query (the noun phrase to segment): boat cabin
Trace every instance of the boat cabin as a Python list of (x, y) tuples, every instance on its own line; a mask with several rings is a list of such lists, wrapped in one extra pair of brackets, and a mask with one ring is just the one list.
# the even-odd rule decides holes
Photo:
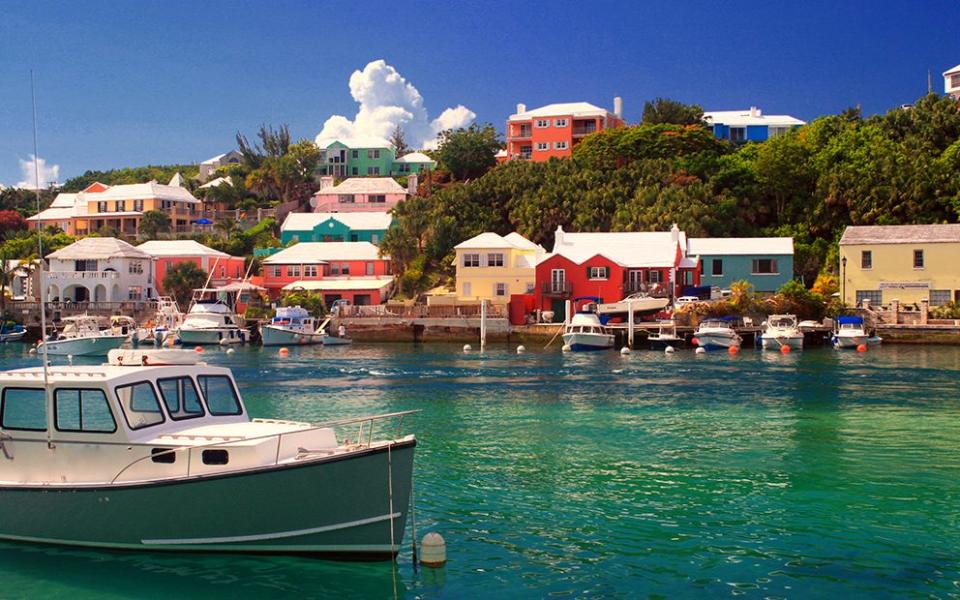
[(607, 334), (607, 328), (602, 325), (598, 316), (593, 313), (577, 313), (572, 318), (570, 324), (566, 326), (565, 333), (584, 333)]
[(181, 350), (112, 350), (105, 366), (48, 367), (46, 377), (41, 367), (0, 372), (0, 482), (24, 484), (40, 483), (105, 484), (196, 476), (274, 466), (324, 453), (335, 454), (340, 449), (333, 429), (289, 421), (250, 419), (229, 369), (205, 364), (192, 352)]

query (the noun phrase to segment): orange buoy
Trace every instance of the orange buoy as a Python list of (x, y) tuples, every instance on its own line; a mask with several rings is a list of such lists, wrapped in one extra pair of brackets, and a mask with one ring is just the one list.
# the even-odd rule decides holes
[(780, 348), (780, 352), (784, 354), (787, 354), (791, 352), (791, 349), (789, 345), (786, 344), (782, 344)]
[(285, 356), (289, 354), (289, 352), (288, 348), (284, 347), (283, 347), (279, 349), (279, 353), (281, 356)]
[(867, 345), (865, 344), (859, 344), (856, 349), (858, 353), (859, 352), (866, 352), (867, 350)]
[(204, 352), (204, 350), (202, 346), (196, 346), (194, 349), (195, 352), (200, 353)]
[(697, 338), (695, 337), (694, 336), (691, 340), (692, 344), (695, 345), (699, 346), (699, 342)]
[(735, 346), (730, 346), (728, 349), (728, 353), (731, 355), (735, 355), (739, 352), (739, 348)]

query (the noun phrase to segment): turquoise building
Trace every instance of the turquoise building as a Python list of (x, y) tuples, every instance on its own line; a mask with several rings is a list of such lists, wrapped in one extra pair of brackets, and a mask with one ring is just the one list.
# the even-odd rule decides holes
[(375, 176), (402, 176), (436, 167), (436, 162), (428, 156), (419, 152), (408, 153), (398, 158), (394, 149), (388, 141), (381, 138), (367, 137), (350, 139), (322, 140), (319, 143), (321, 151), (321, 162), (316, 175), (331, 175), (341, 179), (352, 177)]
[(787, 282), (794, 278), (793, 241), (791, 237), (771, 237), (769, 238), (689, 238), (687, 246), (687, 257), (698, 258), (700, 262), (702, 286), (714, 286), (729, 290), (733, 282), (741, 280), (749, 282), (757, 292), (774, 293)]
[(293, 241), (300, 242), (370, 242), (378, 246), (392, 222), (392, 215), (384, 212), (369, 212), (341, 213), (289, 213), (281, 227), (281, 243), (285, 245)]

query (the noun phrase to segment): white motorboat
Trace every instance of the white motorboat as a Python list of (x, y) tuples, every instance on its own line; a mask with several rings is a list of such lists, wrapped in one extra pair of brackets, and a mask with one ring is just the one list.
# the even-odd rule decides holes
[(804, 341), (804, 336), (800, 329), (795, 315), (770, 315), (766, 321), (763, 333), (761, 335), (761, 345), (763, 349), (781, 350), (785, 345), (793, 350), (802, 350)]
[(152, 343), (158, 345), (162, 345), (175, 338), (177, 330), (183, 322), (184, 316), (175, 300), (169, 296), (162, 296), (157, 299), (157, 310), (153, 318), (147, 321), (144, 327), (139, 328), (136, 333), (136, 339), (139, 344)]
[(659, 328), (657, 333), (649, 334), (648, 341), (652, 350), (663, 350), (669, 347), (676, 349), (684, 347), (685, 339), (677, 335), (675, 321), (671, 320), (664, 320), (659, 322)]
[(111, 329), (101, 329), (97, 317), (87, 315), (68, 316), (62, 320), (64, 324), (62, 331), (54, 332), (45, 340), (38, 343), (37, 350), (42, 354), (44, 350), (51, 355), (68, 356), (106, 356), (109, 351), (121, 347), (128, 339), (130, 334), (116, 333)]
[(694, 334), (694, 344), (707, 350), (723, 349), (727, 349), (731, 347), (739, 348), (743, 339), (736, 332), (733, 327), (733, 319), (728, 317), (720, 318), (708, 318), (701, 322)]
[(864, 318), (857, 316), (841, 316), (836, 319), (835, 329), (831, 337), (831, 341), (836, 348), (843, 349), (855, 349), (862, 345), (878, 344), (882, 341), (881, 338), (869, 335), (865, 328)]
[(307, 310), (299, 306), (289, 307), (277, 307), (275, 316), (270, 323), (261, 327), (261, 337), (263, 346), (322, 344), (326, 335), (322, 328), (318, 329), (315, 326), (315, 320)]
[(564, 345), (575, 351), (588, 350), (608, 349), (614, 347), (614, 335), (610, 333), (608, 329), (602, 325), (597, 315), (590, 312), (579, 312), (574, 315), (570, 323), (565, 326), (562, 337)]
[(228, 306), (218, 301), (197, 301), (193, 305), (180, 326), (177, 330), (177, 334), (182, 344), (188, 345), (221, 344), (241, 344), (247, 341), (248, 333), (245, 329), (241, 327), (239, 318)]
[(636, 293), (626, 297), (618, 302), (610, 303), (602, 303), (597, 305), (597, 313), (601, 315), (626, 315), (632, 310), (635, 315), (642, 315), (655, 313), (665, 309), (671, 304), (669, 298), (653, 297), (643, 293)]
[(373, 424), (402, 417), (411, 411), (342, 419), (319, 424), (272, 419), (250, 419), (229, 369), (203, 364), (195, 353), (184, 350), (112, 350), (108, 364), (97, 366), (36, 367), (0, 372), (0, 395), (5, 409), (0, 416), (0, 531), (1, 540), (116, 550), (312, 555), (365, 559), (390, 559), (401, 548), (411, 495), (415, 436), (395, 434), (372, 437)]

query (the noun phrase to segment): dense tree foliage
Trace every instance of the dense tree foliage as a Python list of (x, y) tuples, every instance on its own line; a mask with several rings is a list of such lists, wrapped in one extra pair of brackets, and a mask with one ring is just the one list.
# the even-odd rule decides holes
[(152, 240), (157, 238), (158, 234), (171, 232), (172, 223), (171, 218), (164, 212), (160, 210), (150, 210), (143, 213), (139, 226), (139, 233), (147, 239)]
[(456, 243), (487, 230), (505, 234), (514, 230), (549, 248), (557, 225), (569, 231), (619, 231), (666, 230), (675, 222), (691, 236), (793, 236), (795, 243), (795, 269), (806, 285), (811, 285), (820, 273), (836, 270), (836, 241), (846, 225), (957, 222), (960, 215), (960, 114), (956, 101), (930, 94), (907, 108), (864, 119), (854, 110), (818, 119), (806, 126), (762, 143), (735, 145), (715, 139), (705, 126), (650, 123), (591, 134), (575, 147), (573, 159), (541, 162), (510, 161), (467, 183), (455, 182), (424, 199), (395, 208), (396, 226), (384, 240), (384, 251), (392, 255), (400, 273), (412, 268), (415, 274), (403, 280), (420, 288), (433, 283), (427, 272), (452, 272), (452, 248)]
[[(13, 210), (26, 217), (37, 213), (37, 198), (36, 191), (19, 188), (7, 188), (0, 191), (0, 210)], [(40, 210), (44, 209), (48, 207), (56, 195), (56, 190), (42, 190), (40, 194)]]
[(234, 190), (218, 190), (213, 194), (245, 194), (248, 189), (264, 199), (285, 202), (296, 201), (303, 207), (318, 187), (313, 178), (320, 161), (320, 149), (312, 142), (305, 139), (293, 144), (288, 126), (284, 124), (277, 130), (262, 125), (258, 134), (260, 145), (250, 143), (243, 134), (238, 133), (236, 138), (243, 161), (241, 167), (231, 169), (227, 174), (238, 183)]
[(645, 101), (642, 118), (642, 123), (649, 124), (675, 124), (686, 125), (701, 124), (703, 115), (703, 108), (695, 104), (689, 105), (673, 100), (659, 97), (651, 101)]
[(455, 179), (462, 181), (479, 177), (496, 165), (495, 155), (503, 146), (499, 135), (494, 127), (489, 123), (482, 126), (473, 123), (470, 127), (443, 131), (440, 135), (439, 145), (435, 155), (439, 160), (440, 166), (450, 172)]
[(164, 290), (176, 300), (179, 305), (185, 306), (191, 301), (193, 289), (201, 288), (205, 285), (208, 275), (202, 268), (192, 262), (182, 262), (171, 267), (165, 272), (162, 282)]
[(150, 166), (116, 169), (104, 171), (90, 170), (81, 175), (67, 180), (62, 187), (63, 192), (76, 192), (81, 191), (93, 183), (98, 182), (108, 185), (113, 185), (143, 183), (153, 180), (165, 185), (179, 172), (187, 182), (192, 181), (199, 173), (199, 165), (179, 164), (181, 165)]
[(0, 210), (0, 239), (5, 239), (15, 233), (27, 229), (27, 223), (23, 216), (16, 210)]

